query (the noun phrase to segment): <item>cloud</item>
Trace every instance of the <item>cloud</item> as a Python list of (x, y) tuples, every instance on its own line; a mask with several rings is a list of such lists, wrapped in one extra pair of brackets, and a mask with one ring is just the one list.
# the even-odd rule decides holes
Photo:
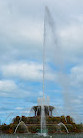
[[(23, 98), (27, 96), (28, 97), (32, 96), (31, 95), (31, 93), (34, 93), (32, 91), (25, 89), (27, 88), (23, 89), (19, 84), (18, 82), (18, 85), (15, 81), (11, 80), (0, 80), (0, 96), (3, 97), (12, 97), (16, 98), (14, 97), (19, 98), (17, 97), (22, 98)], [(20, 86), (20, 87), (19, 88), (19, 86)]]
[[(42, 49), (43, 31), (43, 22), (36, 17), (37, 18), (33, 18), (33, 10), (28, 14), (28, 10), (31, 10), (30, 6), (33, 4), (31, 2), (23, 1), (20, 2), (19, 0), (17, 1), (12, 1), (12, 2), (9, 0), (5, 1), (0, 1), (0, 37), (0, 56), (1, 54), (0, 62), (10, 62), (12, 58), (12, 61), (16, 59), (16, 60), (20, 57), (24, 58), (28, 57), (29, 58), (33, 58), (40, 57), (42, 53)], [(35, 5), (35, 9), (33, 8), (35, 12), (35, 10), (37, 5)], [(41, 4), (37, 1), (39, 4), (39, 5)], [(27, 11), (27, 14), (24, 13), (26, 13)], [(25, 7), (26, 5), (26, 9)], [(41, 50), (41, 54), (40, 52)]]
[(14, 81), (12, 80), (0, 80), (0, 96), (7, 97), (9, 96), (10, 97), (14, 96), (15, 98), (15, 93), (18, 93), (18, 87)]
[(20, 107), (17, 107), (14, 109), (18, 110), (22, 110), (24, 108)]
[(42, 65), (35, 64), (33, 63), (28, 63), (30, 64), (26, 63), (16, 63), (18, 64), (14, 63), (16, 64), (10, 64), (2, 67), (2, 71), (4, 76), (7, 76), (18, 77), (16, 78), (20, 77), (21, 79), (30, 80), (36, 80), (34, 79), (40, 80), (40, 79), (42, 76)]
[(75, 86), (73, 87), (76, 87), (80, 89), (78, 90), (82, 90), (83, 86), (82, 83), (83, 85), (83, 65), (82, 64), (80, 65), (74, 66), (71, 70), (71, 75), (70, 76), (71, 80), (71, 84)]
[(62, 42), (61, 40), (63, 48), (67, 50), (68, 52), (72, 52), (70, 51), (74, 52), (72, 53), (77, 52), (77, 50), (81, 50), (82, 47), (83, 49), (82, 45), (83, 41), (82, 39), (83, 31), (82, 32), (83, 28), (83, 24), (79, 23), (75, 23), (75, 21), (73, 24), (73, 22), (68, 26), (67, 26), (61, 30), (60, 31), (59, 35), (60, 35)]
[(15, 81), (9, 80), (0, 80), (0, 91), (4, 91), (5, 93), (5, 91), (9, 92), (16, 89), (17, 87), (17, 85), (13, 82)]
[[(27, 41), (28, 44), (28, 41), (34, 41), (36, 43), (41, 43), (42, 41), (43, 30), (42, 29), (43, 26), (41, 20), (39, 20), (36, 18), (33, 19), (33, 13), (31, 17), (31, 12), (29, 17), (29, 14), (27, 19), (27, 15), (23, 15), (27, 12), (28, 15), (28, 12), (27, 11), (22, 15), (23, 10), (25, 10), (25, 6), (27, 5), (26, 10), (31, 9), (29, 6), (30, 4), (30, 2), (24, 1), (20, 1), (22, 2), (18, 1), (20, 0), (12, 2), (9, 0), (4, 2), (2, 0), (0, 3), (1, 6), (0, 11), (1, 9), (0, 16), (1, 16), (0, 21), (1, 19), (0, 24), (0, 30), (1, 36), (2, 34), (8, 43), (9, 40), (9, 44), (11, 42), (17, 41), (15, 42), (22, 41)], [(10, 10), (10, 15), (9, 13)], [(35, 6), (37, 6), (36, 4)], [(12, 13), (11, 11), (12, 9)], [(6, 22), (6, 26), (5, 24)]]
[[(1, 71), (2, 69), (2, 73), (4, 77), (14, 77), (25, 80), (34, 81), (42, 81), (43, 73), (43, 68), (42, 64), (40, 64), (33, 62), (28, 62), (30, 63), (24, 62), (17, 62), (19, 63), (15, 63), (11, 64), (13, 63), (7, 65), (3, 65)], [(45, 77), (48, 81), (49, 80), (53, 81), (54, 79), (54, 74), (48, 70), (47, 71), (45, 75)]]
[[(53, 48), (52, 43), (50, 43), (49, 54), (48, 51), (48, 47), (45, 48), (47, 48), (46, 52), (48, 53), (47, 58), (50, 58), (54, 55), (59, 55), (54, 57), (56, 57), (58, 61), (57, 62), (60, 60), (60, 65), (63, 59), (65, 61), (69, 60), (70, 62), (74, 62), (79, 61), (79, 55), (83, 55), (82, 50), (82, 42), (83, 44), (82, 37), (83, 33), (82, 16), (82, 12), (81, 12), (79, 7), (82, 1), (80, 0), (78, 4), (78, 2), (73, 0), (72, 2), (68, 0), (63, 3), (62, 1), (58, 2), (57, 0), (52, 2), (47, 0), (46, 2), (40, 0), (40, 1), (36, 0), (34, 4), (33, 0), (29, 2), (25, 0), (20, 2), (19, 0), (11, 2), (10, 0), (7, 1), (3, 2), (2, 0), (1, 3), (1, 10), (0, 15), (1, 13), (0, 32), (1, 38), (0, 42), (1, 46), (0, 48), (1, 58), (1, 62), (2, 60), (6, 62), (7, 62), (11, 60), (16, 60), (20, 58), (24, 58), (28, 57), (28, 58), (32, 59), (33, 57), (37, 59), (41, 59), (42, 53), (43, 33), (43, 17), (44, 11), (43, 11), (45, 3), (47, 3), (48, 7), (50, 7), (53, 17), (55, 21), (55, 28), (58, 33), (55, 37), (59, 37), (58, 38), (60, 49), (56, 51), (56, 48)], [(57, 8), (53, 8), (54, 5)], [(72, 11), (74, 12), (72, 14), (71, 10)], [(72, 10), (69, 9), (73, 8), (72, 9)], [(35, 19), (34, 17), (35, 14)], [(41, 5), (40, 4), (41, 1)]]

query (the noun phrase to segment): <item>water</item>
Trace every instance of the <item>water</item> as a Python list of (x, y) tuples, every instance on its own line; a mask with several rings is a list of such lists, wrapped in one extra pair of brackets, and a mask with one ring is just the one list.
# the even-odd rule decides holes
[[(7, 134), (2, 134), (1, 133), (0, 138), (44, 138), (43, 136), (39, 136), (35, 134), (31, 135), (33, 134), (14, 134), (16, 135), (12, 134), (14, 135), (10, 134), (11, 135)], [(83, 138), (83, 134), (52, 134), (54, 135), (50, 135), (45, 138), (82, 138)]]
[[(41, 103), (41, 135), (44, 134), (42, 135), (47, 134), (46, 129), (46, 123), (45, 112), (44, 108), (45, 104), (45, 98), (44, 94), (45, 96), (44, 92), (44, 88), (45, 74), (45, 47), (46, 43), (45, 45), (46, 39), (46, 25), (45, 20), (46, 22), (46, 18), (44, 15), (44, 32), (43, 39), (44, 37), (43, 44), (43, 95)], [(45, 8), (45, 15), (47, 11), (47, 8)]]
[(45, 112), (44, 108), (45, 102), (44, 103), (45, 99), (43, 96), (41, 106), (41, 134), (45, 134), (46, 132), (46, 123)]
[(64, 125), (61, 121), (61, 123), (57, 124), (61, 126), (62, 124), (64, 126), (68, 134), (69, 132), (66, 126), (65, 127), (65, 123)]
[(22, 120), (21, 123), (20, 121), (16, 128), (14, 134), (15, 134), (19, 126), (24, 127), (24, 128), (26, 131), (27, 133), (28, 131), (28, 129), (26, 125)]

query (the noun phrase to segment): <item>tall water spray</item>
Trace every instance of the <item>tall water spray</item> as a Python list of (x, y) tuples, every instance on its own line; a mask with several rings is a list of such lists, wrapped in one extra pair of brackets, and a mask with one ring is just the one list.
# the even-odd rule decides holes
[[(45, 40), (46, 36), (46, 28), (45, 19), (45, 15), (44, 16), (44, 34), (43, 39), (44, 37), (43, 44), (43, 97), (41, 99), (41, 134), (44, 133), (45, 129), (46, 131), (46, 125), (45, 112), (44, 108), (45, 104), (45, 100), (44, 91), (44, 81), (45, 77), (44, 79), (45, 75), (45, 42), (46, 38)], [(46, 13), (46, 7), (45, 9), (45, 13)]]
[[(44, 91), (45, 93), (45, 82), (44, 84), (45, 80), (45, 59), (46, 49), (45, 51), (46, 45), (46, 20), (48, 20), (48, 23), (51, 27), (52, 25), (51, 29), (53, 36), (54, 37), (55, 36), (54, 29), (54, 23), (50, 13), (48, 7), (45, 7), (44, 23), (44, 30), (43, 39), (44, 37), (43, 44), (43, 97), (41, 99), (41, 134), (44, 133), (46, 133), (46, 122), (45, 111), (44, 107), (45, 109), (45, 105), (48, 100), (48, 97), (46, 100), (45, 95)], [(55, 38), (54, 39), (54, 41), (56, 41)], [(48, 106), (49, 108), (49, 105)]]

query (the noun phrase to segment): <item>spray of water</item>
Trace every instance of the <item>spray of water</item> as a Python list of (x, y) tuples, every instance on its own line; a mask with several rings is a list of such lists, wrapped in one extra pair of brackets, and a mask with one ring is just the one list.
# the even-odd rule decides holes
[(61, 122), (62, 123), (57, 124), (60, 126), (64, 126), (66, 130), (67, 133), (69, 133), (68, 129), (67, 129), (66, 125)]
[(28, 134), (28, 129), (26, 125), (23, 121), (20, 121), (17, 126), (14, 132), (14, 135), (16, 133), (19, 126), (25, 127), (24, 128)]
[[(45, 83), (44, 85), (45, 81), (45, 59), (46, 49), (45, 51), (46, 45), (46, 23), (48, 22), (50, 26), (53, 26), (51, 29), (54, 39), (55, 44), (56, 42), (54, 35), (55, 36), (54, 28), (53, 30), (54, 24), (54, 23), (51, 15), (49, 11), (48, 7), (45, 7), (44, 23), (44, 35), (43, 39), (44, 37), (43, 46), (43, 97), (41, 99), (41, 134), (46, 134), (47, 133), (46, 130), (46, 122), (45, 111), (44, 107), (45, 108), (46, 101), (45, 100)], [(49, 101), (47, 97), (47, 103)]]
[[(62, 48), (60, 42), (58, 42), (58, 34), (55, 32), (57, 32), (55, 26), (55, 24), (52, 17), (50, 12), (48, 8), (49, 7), (45, 7), (45, 11), (44, 24), (44, 45), (42, 46), (44, 46), (43, 50), (44, 48), (43, 53), (44, 53), (43, 58), (44, 59), (43, 66), (45, 66), (45, 63), (47, 57), (46, 54), (48, 53), (48, 55), (51, 59), (52, 57), (52, 62), (54, 59), (54, 61), (56, 68), (58, 68), (56, 76), (57, 76), (57, 81), (55, 77), (55, 79), (60, 86), (61, 86), (64, 100), (64, 111), (70, 112), (73, 116), (74, 114), (74, 110), (73, 105), (71, 109), (71, 100), (72, 99), (71, 94), (71, 84), (69, 76), (66, 72), (65, 74), (65, 63), (64, 63), (65, 61)], [(48, 34), (49, 36), (48, 29), (51, 29), (50, 35), (51, 33), (50, 39), (52, 39), (53, 43), (52, 41), (49, 45), (49, 41)], [(45, 73), (45, 67), (43, 69), (43, 76)], [(50, 27), (48, 28), (47, 29), (47, 24)], [(45, 77), (44, 75), (43, 80)], [(49, 51), (49, 54), (48, 52)]]
[[(43, 97), (41, 99), (41, 134), (43, 134), (46, 129), (46, 124), (45, 113), (44, 106), (45, 102), (44, 104), (45, 99), (44, 92), (44, 83), (45, 77), (44, 79), (45, 75), (45, 49), (46, 35), (46, 29), (45, 16), (44, 17), (44, 35), (43, 39), (44, 37), (43, 46)], [(46, 12), (46, 7), (45, 9), (45, 14)]]

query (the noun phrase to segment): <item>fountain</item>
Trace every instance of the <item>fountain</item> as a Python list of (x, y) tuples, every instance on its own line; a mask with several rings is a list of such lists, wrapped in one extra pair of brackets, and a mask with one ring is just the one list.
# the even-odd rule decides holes
[(26, 125), (23, 121), (20, 121), (16, 128), (14, 132), (14, 135), (16, 133), (19, 126), (21, 126), (22, 130), (23, 128), (25, 132), (26, 129), (26, 133), (28, 133), (28, 129)]
[(57, 125), (61, 126), (65, 126), (63, 127), (65, 128), (67, 133), (69, 133), (68, 129), (67, 129), (66, 125), (61, 122)]
[[(44, 35), (43, 39), (44, 37), (43, 44), (43, 96), (40, 98), (38, 98), (38, 106), (34, 106), (31, 108), (31, 112), (33, 109), (35, 113), (35, 117), (41, 116), (40, 117), (40, 133), (38, 133), (38, 135), (45, 136), (49, 135), (48, 134), (48, 131), (46, 127), (46, 117), (49, 116), (47, 117), (52, 117), (52, 112), (54, 109), (54, 107), (49, 105), (49, 97), (45, 98), (45, 87), (44, 89), (45, 85), (44, 83), (45, 79), (45, 56), (46, 52), (45, 54), (46, 39), (46, 18), (48, 18), (48, 22), (51, 27), (52, 32), (54, 38), (55, 34), (54, 36), (55, 32), (54, 31), (54, 23), (50, 13), (48, 7), (45, 7), (45, 11), (44, 22)], [(19, 121), (19, 122), (14, 132), (14, 134), (16, 133), (19, 126), (24, 126), (28, 133), (28, 130), (26, 125), (21, 119), (21, 117)], [(59, 126), (63, 125), (65, 128), (68, 134), (69, 132), (66, 126), (65, 126), (62, 122), (57, 125)], [(55, 44), (56, 42), (55, 37), (54, 39)]]
[[(48, 131), (46, 125), (46, 119), (47, 115), (48, 117), (52, 117), (52, 112), (54, 109), (54, 107), (49, 105), (49, 97), (46, 98), (45, 95), (45, 59), (46, 49), (45, 51), (46, 45), (46, 20), (48, 20), (48, 24), (50, 25), (54, 41), (55, 45), (56, 43), (54, 28), (54, 23), (49, 10), (48, 7), (45, 7), (44, 23), (44, 27), (43, 42), (43, 96), (40, 98), (38, 98), (38, 106), (34, 106), (31, 108), (31, 112), (33, 109), (35, 113), (35, 117), (40, 117), (40, 132), (37, 133), (37, 134), (42, 136), (46, 136), (48, 135)], [(26, 129), (27, 129), (27, 128), (26, 124), (22, 121), (20, 119), (19, 123), (16, 128), (14, 133), (16, 133), (17, 130), (20, 125), (24, 125)], [(57, 125), (60, 126), (64, 126), (64, 129), (65, 127), (67, 133), (69, 133), (68, 129), (67, 128), (64, 124), (64, 123), (61, 122)]]
[[(54, 32), (53, 28), (54, 26), (52, 18), (50, 13), (47, 7), (45, 9), (44, 26), (44, 33), (43, 50), (43, 96), (40, 98), (38, 98), (38, 105), (31, 108), (31, 112), (34, 111), (34, 116), (27, 117), (23, 116), (21, 117), (17, 116), (18, 118), (16, 123), (15, 119), (12, 124), (12, 129), (11, 127), (11, 123), (10, 126), (11, 130), (13, 130), (13, 126), (17, 124), (16, 128), (15, 129), (14, 134), (15, 134), (20, 126), (25, 130), (26, 130), (27, 133), (31, 132), (32, 133), (38, 134), (38, 135), (46, 137), (47, 135), (48, 137), (48, 133), (58, 133), (57, 128), (58, 128), (61, 130), (59, 131), (65, 132), (65, 129), (67, 133), (71, 132), (77, 132), (75, 131), (79, 129), (76, 128), (76, 124), (73, 121), (70, 116), (63, 116), (59, 117), (61, 116), (56, 116), (56, 117), (52, 115), (54, 108), (55, 110), (54, 106), (50, 106), (49, 101), (49, 97), (45, 97), (45, 81), (44, 83), (45, 79), (45, 56), (46, 52), (45, 54), (46, 49), (45, 51), (46, 41), (46, 16), (49, 16), (47, 17), (49, 21), (49, 25), (50, 24), (52, 30), (53, 36), (54, 37)], [(63, 126), (64, 127), (62, 131), (61, 129), (61, 126)], [(54, 39), (55, 44), (56, 42), (55, 37)], [(69, 125), (70, 127), (69, 131), (68, 132)], [(24, 117), (24, 120), (21, 118)], [(4, 128), (5, 130), (5, 126), (4, 124)], [(49, 131), (52, 130), (54, 131)], [(52, 137), (51, 135), (50, 138)], [(73, 128), (73, 131), (72, 130)], [(81, 130), (80, 131), (81, 133)]]
[(18, 128), (19, 128), (20, 125), (21, 128), (21, 130), (22, 128), (25, 133), (29, 133), (28, 128), (24, 122), (23, 123), (21, 116), (19, 122), (17, 125), (15, 129), (14, 134), (16, 133)]
[[(46, 15), (48, 11), (48, 9), (49, 8), (45, 7), (45, 11), (44, 20), (44, 35), (43, 39), (44, 37), (43, 46), (43, 97), (41, 99), (41, 133), (40, 134), (44, 136), (47, 136), (46, 121), (46, 118), (45, 113), (46, 115), (45, 110), (46, 106), (45, 105), (45, 101), (46, 103), (45, 99), (44, 88), (45, 74), (45, 52), (46, 38)], [(46, 107), (49, 108), (49, 105)]]
[[(45, 96), (45, 66), (46, 50), (49, 51), (46, 48), (46, 44), (49, 46), (47, 43), (49, 43), (50, 42), (46, 42), (47, 37), (47, 25), (46, 23), (49, 25), (52, 33), (52, 37), (54, 42), (52, 43), (56, 44), (56, 41), (54, 29), (54, 23), (48, 8), (46, 6), (45, 8), (44, 25), (44, 30), (43, 39), (44, 37), (43, 44), (43, 78), (43, 96), (40, 98), (38, 98), (38, 105), (32, 107), (31, 112), (34, 111), (34, 116), (30, 116), (30, 114), (28, 117), (22, 116), (24, 117), (22, 120), (22, 117), (16, 116), (16, 117), (20, 118), (16, 121), (14, 121), (8, 125), (5, 124), (1, 125), (0, 124), (0, 129), (3, 133), (12, 134), (13, 132), (14, 131), (14, 134), (18, 132), (20, 127), (21, 133), (23, 129), (25, 133), (25, 131), (28, 132), (26, 133), (31, 132), (31, 134), (37, 134), (38, 131), (39, 132), (40, 129), (40, 133), (38, 133), (42, 138), (43, 135), (44, 137), (51, 133), (55, 134), (58, 133), (57, 128), (60, 128), (60, 131), (63, 132), (67, 132), (67, 133), (71, 132), (77, 133), (81, 132), (83, 135), (83, 124), (77, 125), (79, 124), (74, 124), (76, 123), (72, 121), (74, 120), (71, 120), (70, 116), (63, 117), (63, 118), (59, 116), (53, 116), (53, 112), (54, 108), (53, 106), (50, 106), (49, 102), (49, 98)], [(64, 55), (62, 56), (59, 54), (62, 52), (56, 52), (59, 50), (54, 50), (55, 54), (57, 60), (55, 61), (57, 62), (59, 61), (59, 65), (61, 62), (63, 60), (60, 59), (58, 59), (60, 55), (62, 58)], [(58, 78), (62, 82), (65, 75), (59, 72), (60, 74), (58, 75), (62, 77)], [(9, 116), (10, 117), (12, 115), (12, 111), (8, 116), (5, 121), (6, 122)], [(65, 86), (63, 87), (66, 87), (65, 82), (67, 79), (66, 80), (65, 78), (64, 83), (61, 84)], [(34, 137), (35, 138), (37, 136), (35, 135), (31, 135), (30, 137)], [(20, 137), (24, 138), (24, 134)], [(54, 54), (51, 51), (49, 52), (52, 54)], [(26, 135), (26, 137), (29, 137), (29, 136), (30, 135)], [(52, 136), (54, 137), (58, 137), (57, 134), (56, 136)], [(60, 134), (61, 137), (65, 137), (65, 135), (61, 136)], [(61, 35), (65, 35), (63, 33), (63, 31)], [(74, 135), (73, 135), (69, 137), (74, 137)], [(49, 38), (47, 41), (50, 41)], [(32, 83), (35, 84), (37, 85), (37, 83)], [(25, 84), (22, 88), (24, 88)], [(20, 104), (16, 104), (21, 106)], [(2, 137), (1, 135), (0, 133), (0, 137)], [(53, 57), (51, 56), (50, 56), (51, 58)], [(23, 84), (25, 82), (24, 80)], [(12, 101), (8, 102), (11, 103), (11, 102)], [(63, 106), (62, 104), (61, 108)], [(17, 82), (16, 85), (18, 84)], [(25, 90), (27, 89), (26, 87)], [(52, 137), (51, 135), (50, 138)], [(8, 137), (10, 137), (9, 135)], [(47, 22), (46, 21), (47, 19)], [(25, 92), (26, 94), (26, 91)], [(73, 126), (70, 126), (71, 125)], [(61, 127), (62, 126), (64, 127)], [(14, 130), (15, 129), (15, 132)], [(3, 136), (4, 138), (4, 135)], [(13, 135), (12, 136), (13, 138)], [(81, 137), (82, 138), (83, 136)]]
[[(44, 22), (44, 34), (43, 49), (43, 97), (41, 99), (41, 135), (45, 135), (46, 136), (47, 135), (46, 122), (46, 115), (45, 117), (46, 114), (45, 109), (46, 105), (45, 107), (46, 102), (45, 104), (46, 100), (45, 102), (46, 98), (45, 100), (44, 88), (45, 74), (45, 53), (46, 39), (46, 16), (48, 18), (48, 22), (51, 27), (52, 35), (53, 33), (54, 43), (56, 44), (55, 34), (54, 29), (54, 23), (49, 10), (48, 7), (45, 7), (45, 11)], [(67, 132), (68, 134), (69, 132), (67, 128), (64, 124), (64, 123), (61, 122), (57, 125), (61, 126), (62, 124), (65, 128)], [(48, 103), (48, 109), (50, 107)], [(52, 111), (54, 108), (53, 106)]]
[(41, 131), (39, 135), (43, 136), (47, 136), (46, 121), (45, 112), (45, 98), (43, 98), (45, 97), (41, 98)]

